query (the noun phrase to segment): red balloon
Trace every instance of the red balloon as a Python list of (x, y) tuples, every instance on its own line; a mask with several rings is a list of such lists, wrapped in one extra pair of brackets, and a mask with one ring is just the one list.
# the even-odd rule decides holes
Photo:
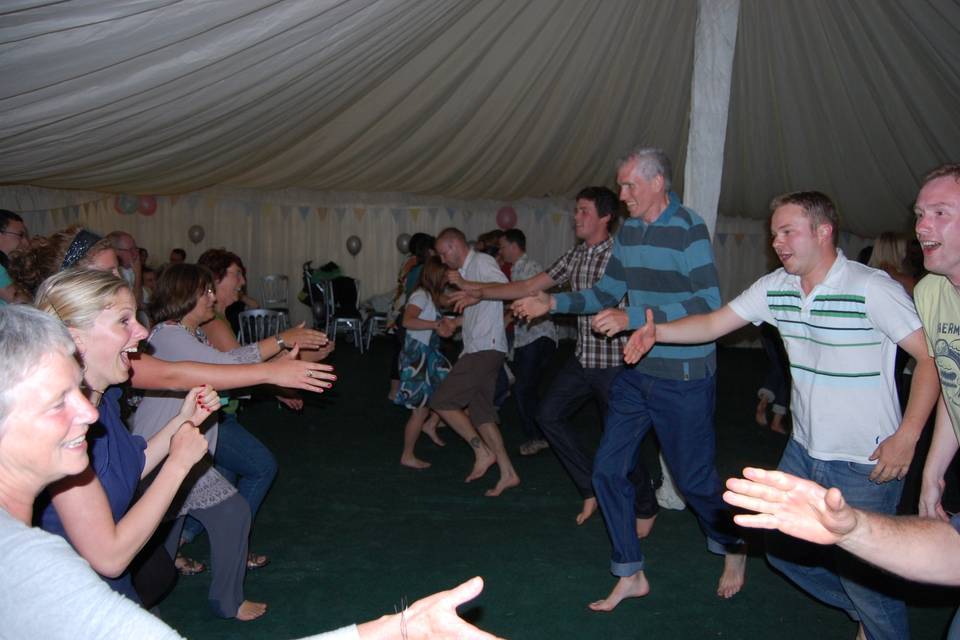
[(513, 228), (516, 224), (517, 220), (517, 215), (513, 207), (507, 206), (499, 209), (496, 215), (496, 221), (498, 226), (504, 230)]
[(157, 206), (156, 197), (147, 195), (149, 196), (139, 196), (138, 206), (137, 210), (143, 215), (147, 216), (151, 216), (156, 212)]

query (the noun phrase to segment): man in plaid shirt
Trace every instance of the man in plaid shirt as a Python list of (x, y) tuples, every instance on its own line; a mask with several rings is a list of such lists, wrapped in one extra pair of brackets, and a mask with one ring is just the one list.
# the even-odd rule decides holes
[[(592, 484), (593, 459), (583, 446), (568, 419), (590, 398), (596, 401), (602, 414), (606, 413), (610, 384), (623, 368), (622, 350), (627, 338), (626, 334), (609, 338), (591, 330), (592, 315), (578, 315), (577, 320), (578, 331), (575, 354), (558, 372), (540, 406), (537, 422), (583, 499), (583, 508), (576, 518), (578, 524), (585, 522), (598, 508)], [(573, 291), (590, 289), (603, 275), (614, 244), (611, 234), (620, 205), (617, 195), (605, 187), (588, 187), (577, 193), (574, 219), (576, 237), (582, 241), (562, 256), (547, 270), (527, 279), (505, 284), (488, 284), (465, 282), (455, 270), (449, 273), (449, 280), (462, 289), (451, 296), (459, 309), (482, 300), (513, 300), (568, 283)], [(640, 463), (630, 477), (635, 489), (636, 530), (639, 538), (648, 535), (659, 508), (647, 469)]]

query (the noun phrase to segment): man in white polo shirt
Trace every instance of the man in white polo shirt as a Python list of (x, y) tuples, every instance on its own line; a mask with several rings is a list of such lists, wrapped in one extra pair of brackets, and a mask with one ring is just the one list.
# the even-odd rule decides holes
[[(457, 325), (462, 326), (463, 350), (455, 365), (430, 399), (430, 406), (452, 428), (472, 446), (475, 456), (475, 464), (465, 482), (480, 479), (495, 462), (500, 466), (500, 479), (494, 487), (486, 492), (486, 496), (498, 496), (506, 489), (519, 485), (520, 479), (512, 465), (497, 424), (499, 420), (494, 401), (495, 382), (508, 348), (504, 326), (502, 301), (489, 300), (467, 307), (459, 319), (443, 321), (448, 331)], [(465, 280), (482, 283), (506, 283), (507, 279), (493, 258), (470, 248), (463, 233), (455, 228), (447, 228), (438, 235), (434, 248), (446, 266), (458, 270)], [(464, 412), (469, 407), (469, 416)]]
[[(650, 312), (645, 326), (635, 332), (625, 348), (625, 361), (634, 363), (655, 343), (697, 343), (710, 341), (750, 323), (769, 322), (778, 328), (788, 352), (792, 379), (793, 432), (778, 469), (828, 487), (838, 487), (852, 507), (893, 515), (917, 441), (938, 395), (936, 373), (913, 302), (902, 287), (883, 272), (850, 261), (837, 248), (838, 219), (832, 201), (822, 193), (811, 191), (781, 195), (771, 202), (773, 246), (784, 267), (763, 277), (733, 301), (716, 311), (654, 326)], [(781, 536), (767, 538), (769, 562), (807, 592), (829, 605), (843, 609), (858, 622), (868, 639), (910, 638), (905, 604), (879, 586), (889, 581), (848, 555)], [(917, 359), (908, 406), (901, 417), (894, 379), (894, 361), (897, 344)]]

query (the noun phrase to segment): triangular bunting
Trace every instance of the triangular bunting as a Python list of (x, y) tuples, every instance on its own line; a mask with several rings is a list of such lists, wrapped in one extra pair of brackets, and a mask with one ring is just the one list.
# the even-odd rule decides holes
[(449, 208), (446, 208), (446, 212), (450, 220), (452, 221), (456, 212), (456, 209), (447, 207)]
[(317, 207), (316, 210), (318, 218), (323, 222), (325, 222), (327, 218), (328, 213), (328, 209), (325, 207)]
[(338, 221), (342, 222), (347, 212), (346, 208), (342, 207), (339, 207), (335, 209), (338, 220)]
[(402, 208), (391, 208), (391, 214), (395, 222), (399, 223), (403, 215), (404, 211)]
[(562, 218), (563, 218), (563, 214), (559, 213), (553, 213), (551, 217), (554, 224), (555, 225), (559, 224)]
[(363, 219), (367, 211), (366, 207), (355, 207), (353, 210), (355, 218), (358, 222), (362, 222)]
[(720, 246), (724, 246), (727, 238), (727, 234), (725, 233), (717, 233), (716, 238)]
[(306, 220), (310, 212), (311, 208), (308, 206), (300, 206), (298, 209), (302, 220)]

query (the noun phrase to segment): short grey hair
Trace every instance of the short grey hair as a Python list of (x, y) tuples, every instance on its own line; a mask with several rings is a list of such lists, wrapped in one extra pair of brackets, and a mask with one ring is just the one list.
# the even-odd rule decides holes
[(2, 430), (14, 400), (13, 396), (18, 385), (35, 372), (44, 356), (56, 352), (71, 358), (75, 352), (75, 344), (65, 326), (56, 318), (30, 306), (17, 304), (0, 307), (0, 399), (0, 432)]
[(637, 162), (635, 172), (648, 182), (658, 176), (662, 176), (664, 183), (664, 191), (669, 191), (672, 187), (672, 164), (668, 156), (662, 149), (651, 147), (639, 147), (629, 153), (618, 161), (618, 169), (633, 161)]

